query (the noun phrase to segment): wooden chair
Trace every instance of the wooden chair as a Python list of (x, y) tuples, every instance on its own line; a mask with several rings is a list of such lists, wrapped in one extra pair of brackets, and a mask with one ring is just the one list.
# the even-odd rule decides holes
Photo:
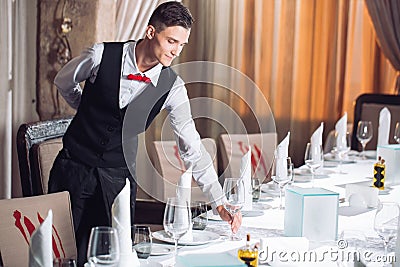
[(219, 138), (219, 147), (221, 155), (221, 161), (224, 173), (224, 177), (239, 177), (240, 173), (240, 166), (243, 155), (247, 152), (250, 146), (252, 150), (252, 177), (259, 178), (263, 181), (270, 181), (270, 178), (274, 155), (274, 153), (277, 143), (277, 133), (263, 133), (261, 134), (222, 134)]
[(1, 255), (4, 266), (11, 267), (15, 267), (28, 266), (29, 258), (29, 248), (30, 238), (37, 227), (46, 217), (49, 209), (53, 210), (53, 258), (72, 258), (76, 259), (77, 254), (76, 250), (75, 237), (71, 212), (69, 192), (56, 193), (38, 196), (0, 200), (0, 247)]
[[(150, 154), (150, 158), (157, 172), (157, 178), (160, 178), (152, 182), (152, 188), (158, 191), (151, 190), (151, 188), (146, 188), (146, 191), (157, 196), (157, 198), (165, 200), (169, 197), (175, 196), (176, 192), (176, 186), (185, 168), (183, 163), (179, 155), (177, 146), (175, 141), (153, 141), (153, 148)], [(201, 141), (205, 149), (210, 155), (213, 160), (214, 167), (217, 171), (217, 147), (214, 139), (210, 138), (203, 138)], [(191, 195), (193, 200), (202, 200), (208, 202), (208, 199), (197, 185), (193, 178), (192, 181), (192, 188)]]
[(372, 150), (376, 150), (377, 144), (377, 140), (379, 120), (379, 113), (382, 108), (387, 107), (391, 113), (391, 128), (389, 138), (389, 143), (396, 143), (393, 139), (394, 130), (396, 122), (400, 122), (400, 95), (374, 94), (363, 94), (357, 97), (354, 110), (354, 120), (352, 133), (351, 138), (351, 149), (361, 151), (361, 146), (357, 139), (357, 127), (359, 121), (364, 120), (371, 121), (374, 129), (373, 136), (372, 140), (368, 143), (366, 149)]
[(49, 176), (49, 172), (56, 156), (62, 147), (62, 138), (72, 119), (73, 118), (66, 118), (60, 119), (32, 122), (23, 124), (19, 127), (17, 134), (17, 150), (19, 165), (22, 190), (24, 197), (40, 195), (47, 193), (47, 184)]

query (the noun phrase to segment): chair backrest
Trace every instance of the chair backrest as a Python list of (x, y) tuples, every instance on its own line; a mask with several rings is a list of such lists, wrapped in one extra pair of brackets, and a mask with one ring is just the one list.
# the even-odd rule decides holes
[(377, 145), (377, 141), (379, 120), (379, 114), (382, 108), (387, 107), (391, 114), (391, 128), (389, 138), (389, 143), (396, 143), (393, 139), (394, 130), (396, 122), (400, 121), (400, 95), (372, 94), (363, 94), (357, 97), (354, 110), (354, 119), (352, 135), (351, 146), (352, 150), (361, 150), (361, 146), (356, 137), (358, 122), (364, 120), (371, 121), (374, 129), (373, 136), (372, 140), (367, 144), (366, 149), (375, 150)]
[(64, 134), (70, 123), (73, 118), (63, 118), (22, 124), (19, 128), (17, 134), (17, 149), (21, 182), (23, 196), (33, 196), (47, 193), (47, 184), (50, 169), (57, 154), (60, 150), (62, 146), (62, 142), (61, 138)]
[(271, 171), (274, 157), (274, 153), (277, 143), (277, 133), (263, 133), (261, 134), (221, 134), (219, 138), (219, 146), (221, 154), (221, 161), (224, 172), (224, 177), (240, 177), (240, 170), (241, 160), (243, 156), (248, 150), (249, 146), (251, 149), (252, 176), (263, 180), (271, 175)]
[[(160, 183), (158, 184), (152, 184), (159, 189), (162, 188), (161, 196), (158, 196), (165, 200), (166, 198), (175, 196), (176, 192), (176, 186), (182, 173), (185, 169), (184, 165), (179, 155), (178, 148), (175, 141), (153, 141), (154, 146), (153, 153), (150, 154), (151, 160), (157, 172), (161, 175), (163, 179), (157, 179), (155, 183)], [(210, 138), (203, 138), (201, 141), (205, 149), (210, 155), (213, 160), (214, 167), (217, 171), (217, 147), (214, 139)], [(191, 198), (194, 200), (200, 200), (209, 201), (198, 186), (196, 182), (192, 178), (192, 187)]]
[(1, 255), (4, 266), (11, 267), (15, 267), (28, 266), (29, 258), (29, 245), (31, 235), (38, 226), (46, 217), (49, 209), (53, 210), (53, 258), (76, 258), (76, 247), (70, 203), (69, 192), (62, 192), (39, 196), (9, 199), (0, 200), (0, 247)]

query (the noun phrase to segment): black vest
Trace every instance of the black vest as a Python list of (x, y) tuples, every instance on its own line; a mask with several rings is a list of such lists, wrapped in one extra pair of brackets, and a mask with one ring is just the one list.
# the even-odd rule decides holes
[(126, 166), (122, 144), (122, 138), (123, 124), (125, 129), (129, 123), (129, 136), (127, 140), (135, 140), (136, 136), (147, 128), (160, 111), (177, 76), (170, 68), (163, 67), (156, 88), (150, 82), (142, 93), (131, 102), (126, 109), (119, 109), (119, 97), (123, 48), (124, 43), (104, 43), (104, 49), (97, 76), (94, 83), (86, 80), (78, 110), (66, 132), (63, 138), (63, 142), (64, 148), (68, 149), (72, 156), (91, 166), (104, 167), (122, 167)]

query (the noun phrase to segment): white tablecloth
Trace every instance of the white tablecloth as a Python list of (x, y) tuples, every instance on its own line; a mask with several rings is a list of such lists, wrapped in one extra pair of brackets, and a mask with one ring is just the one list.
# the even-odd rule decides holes
[[(275, 209), (279, 206), (279, 194), (274, 194), (262, 193), (260, 202), (254, 205), (256, 209), (263, 210), (264, 215), (255, 217), (244, 217), (241, 229), (238, 234), (242, 237), (242, 241), (232, 241), (226, 240), (230, 232), (227, 222), (209, 221), (206, 230), (218, 233), (222, 236), (220, 240), (205, 245), (197, 246), (187, 246), (179, 248), (179, 254), (192, 253), (212, 253), (228, 251), (235, 256), (238, 248), (245, 245), (245, 237), (247, 233), (251, 233), (251, 239), (255, 242), (259, 242), (260, 238), (275, 237), (283, 237), (284, 221), (284, 210)], [(342, 164), (341, 173), (337, 167), (324, 168), (330, 172), (329, 177), (321, 178), (316, 177), (314, 181), (314, 186), (323, 188), (334, 191), (339, 193), (339, 198), (345, 198), (345, 184), (366, 181), (372, 182), (374, 160), (367, 160), (349, 164)], [(338, 234), (344, 229), (353, 229), (360, 230), (366, 235), (369, 246), (365, 249), (369, 249), (375, 253), (383, 253), (383, 244), (376, 233), (373, 228), (374, 215), (377, 209), (372, 209), (367, 212), (354, 216), (339, 216), (338, 223)], [(310, 241), (309, 249), (321, 255), (326, 254), (323, 262), (312, 263), (307, 261), (289, 265), (291, 266), (338, 266), (336, 262), (331, 257), (327, 257), (328, 253), (333, 253), (338, 250), (336, 241), (332, 240), (324, 242), (314, 242)], [(143, 266), (169, 266), (173, 261), (173, 254), (159, 256), (150, 256), (146, 265), (143, 260)], [(390, 194), (380, 194), (378, 198), (382, 201), (394, 201), (400, 204), (400, 186), (391, 186)], [(303, 187), (312, 187), (311, 183), (303, 182), (294, 182), (293, 185)], [(389, 252), (393, 252), (396, 240), (392, 240), (389, 247)], [(369, 262), (366, 266), (382, 266), (382, 264)], [(289, 266), (285, 264), (280, 263), (268, 263), (274, 266)], [(345, 202), (339, 205), (341, 206), (349, 204)], [(262, 264), (259, 266), (268, 266)]]

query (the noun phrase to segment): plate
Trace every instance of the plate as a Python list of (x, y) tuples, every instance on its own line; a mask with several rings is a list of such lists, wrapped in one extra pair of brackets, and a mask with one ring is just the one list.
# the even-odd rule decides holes
[[(199, 230), (192, 230), (193, 237), (193, 241), (183, 240), (179, 240), (178, 243), (180, 245), (185, 245), (192, 246), (206, 244), (219, 239), (221, 237), (217, 234), (212, 232)], [(173, 244), (174, 240), (163, 230), (155, 232), (152, 233), (153, 238), (154, 238), (161, 241)]]
[(165, 255), (170, 253), (173, 252), (174, 252), (174, 246), (163, 244), (161, 244), (153, 243), (152, 246), (151, 254), (149, 255), (156, 256)]
[(203, 213), (198, 216), (205, 218), (207, 214), (207, 216), (208, 220), (217, 221), (222, 221), (221, 217), (217, 214), (214, 214), (212, 210), (208, 210), (210, 211), (207, 211), (207, 213)]
[[(319, 178), (319, 176), (324, 176), (322, 177), (326, 178), (331, 174), (336, 173), (332, 170), (331, 170), (323, 168), (318, 168), (315, 172), (314, 178)], [(311, 176), (311, 172), (309, 168), (308, 167), (303, 165), (303, 166), (300, 167), (293, 170), (295, 175), (304, 176)]]
[(341, 161), (337, 158), (336, 158), (334, 154), (329, 153), (324, 155), (324, 160), (329, 161), (336, 162), (342, 162), (342, 164), (346, 164), (355, 163), (356, 161), (354, 157), (352, 156), (347, 157), (347, 159), (344, 159)]

